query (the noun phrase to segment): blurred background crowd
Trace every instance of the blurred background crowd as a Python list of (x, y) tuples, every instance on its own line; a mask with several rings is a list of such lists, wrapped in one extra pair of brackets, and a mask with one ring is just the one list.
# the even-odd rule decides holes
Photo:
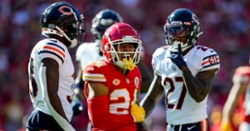
[[(152, 73), (151, 60), (151, 56), (157, 47), (165, 46), (165, 40), (163, 26), (168, 15), (176, 8), (185, 7), (191, 9), (198, 17), (200, 21), (202, 34), (199, 39), (198, 44), (204, 45), (213, 48), (220, 56), (221, 64), (221, 68), (215, 78), (213, 88), (209, 96), (208, 111), (213, 131), (216, 131), (219, 125), (221, 115), (220, 112), (224, 104), (232, 84), (232, 76), (235, 69), (239, 66), (248, 64), (250, 45), (250, 0), (156, 0), (158, 1), (147, 0), (66, 0), (78, 8), (80, 12), (84, 14), (86, 26), (89, 32), (86, 41), (93, 41), (94, 39), (90, 31), (91, 21), (95, 14), (101, 10), (107, 8), (112, 9), (120, 13), (123, 18), (124, 22), (127, 22), (137, 29), (141, 36), (145, 52), (145, 57), (143, 59)], [(27, 66), (31, 50), (38, 41), (44, 38), (41, 33), (39, 21), (41, 14), (46, 7), (56, 0), (1, 0), (0, 3), (0, 131), (16, 131), (23, 127), (23, 123), (31, 112), (32, 108), (28, 93), (28, 83)], [(165, 130), (165, 119), (164, 104), (160, 104), (146, 121), (152, 130), (161, 131)], [(79, 130), (84, 131), (88, 120), (85, 112), (79, 117), (73, 119), (73, 123)], [(235, 126), (241, 121), (236, 112)], [(70, 50), (72, 57), (74, 58), (76, 48)], [(77, 69), (77, 64), (74, 60)]]

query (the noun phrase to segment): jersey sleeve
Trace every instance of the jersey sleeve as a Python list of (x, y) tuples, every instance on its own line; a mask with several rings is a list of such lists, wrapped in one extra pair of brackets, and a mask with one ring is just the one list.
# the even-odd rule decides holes
[(203, 46), (199, 48), (198, 46), (198, 52), (199, 52), (198, 54), (200, 57), (201, 58), (200, 71), (205, 71), (214, 69), (218, 68), (219, 70), (220, 66), (220, 59), (218, 54), (212, 49), (207, 47), (203, 47)]
[(250, 83), (250, 66), (240, 66), (242, 67), (238, 67), (235, 71), (233, 78), (233, 82), (236, 83), (241, 83), (246, 84)]
[(161, 61), (161, 58), (164, 51), (166, 47), (164, 46), (165, 47), (161, 47), (157, 49), (156, 50), (153, 54), (152, 57), (152, 63), (151, 61), (152, 67), (153, 69), (156, 74), (161, 75), (160, 64), (159, 62)]
[(68, 51), (66, 47), (58, 42), (59, 41), (53, 40), (49, 40), (47, 41), (41, 41), (42, 43), (40, 47), (39, 49), (38, 47), (38, 51), (39, 57), (41, 60), (45, 58), (50, 58), (56, 60), (60, 67), (63, 64), (66, 57), (66, 55), (67, 51)]
[(76, 62), (77, 60), (80, 64), (82, 70), (83, 69), (89, 64), (90, 64), (89, 60), (87, 60), (92, 58), (89, 58), (89, 54), (86, 53), (88, 53), (87, 48), (88, 43), (84, 43), (82, 44), (77, 48), (76, 53), (76, 57), (75, 55), (76, 59)]
[(80, 65), (81, 69), (85, 69), (87, 65), (88, 65), (95, 61), (96, 61), (100, 60), (95, 57), (97, 57), (97, 53), (95, 49), (96, 45), (95, 43), (85, 43), (81, 44), (77, 49), (76, 54), (75, 58), (76, 56), (76, 61), (78, 61)]
[(97, 65), (98, 65), (97, 62), (95, 62), (87, 66), (84, 70), (83, 75), (83, 79), (84, 81), (99, 82), (105, 82), (107, 81), (103, 73), (104, 72), (101, 67), (100, 69)]
[(76, 61), (79, 61), (80, 62), (82, 58), (83, 55), (84, 57), (84, 51), (86, 50), (85, 45), (83, 42), (77, 49), (76, 51), (76, 55), (75, 58), (76, 56)]

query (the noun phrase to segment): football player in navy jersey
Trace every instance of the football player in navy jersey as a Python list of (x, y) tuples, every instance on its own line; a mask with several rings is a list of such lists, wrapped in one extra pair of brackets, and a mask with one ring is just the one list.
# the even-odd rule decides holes
[(75, 130), (70, 123), (73, 115), (71, 105), (73, 93), (74, 77), (75, 72), (73, 62), (67, 47), (75, 47), (78, 42), (82, 42), (81, 37), (85, 30), (83, 15), (81, 15), (77, 9), (72, 5), (66, 2), (55, 2), (47, 7), (43, 13), (40, 20), (40, 24), (42, 29), (42, 34), (48, 38), (42, 40), (38, 42), (32, 50), (30, 57), (28, 68), (29, 82), (29, 90), (30, 98), (33, 104), (34, 109), (29, 117), (26, 125), (27, 131), (39, 131), (43, 130), (56, 131), (75, 131)]
[(208, 117), (206, 108), (207, 104), (208, 95), (212, 87), (213, 78), (220, 68), (220, 62), (218, 54), (211, 48), (197, 44), (198, 39), (201, 34), (199, 21), (196, 15), (190, 10), (186, 8), (180, 8), (173, 11), (168, 17), (164, 26), (167, 46), (158, 48), (154, 53), (152, 59), (152, 64), (154, 71), (154, 79), (147, 94), (143, 99), (141, 103), (146, 112), (146, 117), (150, 114), (162, 96), (165, 94), (166, 108), (166, 116), (168, 125), (167, 130), (170, 131), (209, 131)]

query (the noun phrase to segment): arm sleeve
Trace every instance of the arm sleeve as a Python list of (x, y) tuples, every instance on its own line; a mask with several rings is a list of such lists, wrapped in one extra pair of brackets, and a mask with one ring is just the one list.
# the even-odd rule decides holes
[(46, 43), (42, 46), (40, 47), (38, 52), (40, 60), (44, 59), (45, 58), (49, 58), (53, 59), (57, 61), (60, 67), (63, 64), (66, 57), (66, 55), (68, 51), (66, 48), (54, 41), (46, 41)]
[(162, 58), (163, 57), (165, 57), (164, 52), (166, 50), (165, 47), (166, 46), (158, 48), (157, 48), (154, 53), (153, 52), (151, 64), (154, 72), (160, 76), (161, 76), (161, 71), (162, 73), (161, 68), (159, 62)]
[(206, 50), (204, 54), (203, 52), (203, 56), (201, 62), (201, 66), (200, 64), (201, 68), (200, 71), (205, 71), (215, 69), (217, 68), (220, 69), (220, 60), (219, 55), (212, 49), (210, 48)]
[(109, 111), (108, 96), (99, 96), (88, 100), (89, 115), (92, 123), (94, 127), (102, 130), (114, 129), (119, 128), (130, 123), (134, 123), (134, 119), (132, 115), (133, 114), (120, 114), (122, 115), (116, 114), (111, 114)]

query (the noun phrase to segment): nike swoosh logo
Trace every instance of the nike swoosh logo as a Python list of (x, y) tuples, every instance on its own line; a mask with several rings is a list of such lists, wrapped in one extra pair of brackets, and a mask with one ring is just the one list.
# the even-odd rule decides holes
[(192, 129), (197, 125), (195, 125), (191, 127), (186, 128), (188, 129), (186, 130), (190, 130)]

